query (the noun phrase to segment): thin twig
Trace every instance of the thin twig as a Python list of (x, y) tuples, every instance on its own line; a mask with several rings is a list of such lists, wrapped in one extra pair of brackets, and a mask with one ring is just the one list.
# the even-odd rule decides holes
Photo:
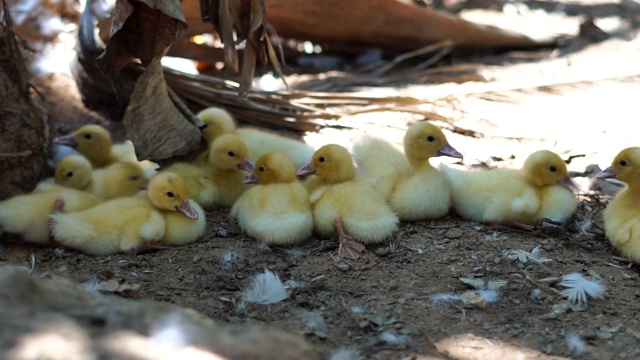
[(12, 153), (0, 153), (0, 157), (10, 158), (17, 157), (27, 157), (32, 155), (33, 153), (33, 151), (29, 150), (20, 152)]

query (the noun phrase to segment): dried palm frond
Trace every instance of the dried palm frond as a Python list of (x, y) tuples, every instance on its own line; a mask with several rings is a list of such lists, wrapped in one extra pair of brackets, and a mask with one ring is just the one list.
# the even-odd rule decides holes
[(277, 34), (267, 21), (266, 16), (266, 9), (264, 0), (200, 0), (203, 21), (211, 21), (215, 29), (218, 33), (224, 45), (224, 58), (225, 66), (235, 72), (239, 72), (239, 61), (236, 46), (246, 40), (242, 61), (242, 67), (239, 91), (241, 95), (245, 95), (250, 90), (254, 75), (255, 67), (258, 60), (263, 64), (271, 63), (277, 75), (283, 79), (283, 74), (280, 63), (285, 60), (279, 59), (274, 48), (273, 39), (277, 39)]

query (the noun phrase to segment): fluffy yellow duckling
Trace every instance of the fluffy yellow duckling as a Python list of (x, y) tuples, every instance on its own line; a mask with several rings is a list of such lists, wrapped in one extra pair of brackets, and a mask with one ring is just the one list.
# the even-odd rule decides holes
[[(399, 220), (395, 213), (391, 210), (384, 199), (369, 183), (355, 178), (355, 167), (351, 156), (345, 147), (334, 144), (330, 144), (322, 147), (315, 152), (310, 163), (298, 170), (298, 175), (315, 174), (317, 178), (312, 177), (309, 181), (315, 182), (314, 188), (310, 193), (310, 201), (313, 213), (315, 230), (320, 237), (329, 238), (337, 235), (339, 239), (339, 256), (357, 259), (365, 247), (357, 241), (365, 243), (381, 243), (391, 235), (397, 229)], [(318, 177), (324, 184), (318, 183)]]
[(215, 205), (219, 197), (219, 193), (218, 188), (209, 176), (208, 172), (203, 167), (185, 163), (175, 163), (161, 171), (170, 172), (179, 175), (183, 180), (187, 189), (190, 198), (194, 200), (200, 205), (205, 208), (210, 208)]
[(460, 215), (468, 219), (490, 223), (499, 223), (528, 228), (539, 219), (546, 218), (555, 221), (563, 221), (570, 217), (575, 211), (577, 206), (577, 198), (571, 189), (576, 187), (568, 176), (565, 162), (556, 154), (546, 149), (532, 153), (526, 160), (521, 170), (504, 169), (470, 172), (441, 167), (450, 182), (453, 206)]
[(166, 226), (165, 233), (161, 241), (162, 244), (175, 245), (183, 245), (196, 241), (204, 232), (206, 228), (206, 222), (205, 213), (201, 206), (195, 201), (188, 198), (188, 193), (183, 181), (178, 175), (168, 173), (155, 175), (153, 182), (149, 184), (148, 196), (152, 204), (159, 209), (165, 221)]
[[(64, 136), (58, 137), (54, 139), (54, 144), (70, 146), (86, 157), (94, 167), (101, 167), (119, 161), (126, 160), (130, 160), (126, 154), (132, 152), (119, 149), (114, 150), (111, 135), (106, 129), (98, 125), (86, 125), (81, 127), (72, 133)], [(121, 144), (121, 146), (126, 146), (133, 150), (133, 147), (127, 144)], [(125, 159), (121, 159), (124, 155)]]
[(244, 183), (254, 183), (258, 184), (245, 192), (232, 207), (231, 215), (238, 220), (240, 227), (250, 236), (269, 245), (293, 245), (311, 236), (313, 228), (313, 219), (309, 202), (309, 193), (296, 177), (296, 169), (294, 163), (287, 155), (277, 152), (271, 152), (260, 157), (255, 165), (252, 176), (246, 179)]
[(87, 158), (95, 168), (103, 167), (118, 162), (134, 163), (141, 167), (148, 178), (154, 175), (158, 164), (148, 161), (138, 161), (133, 144), (129, 142), (118, 144), (113, 144), (111, 135), (104, 127), (97, 125), (84, 125), (71, 134), (63, 136), (54, 139), (54, 144), (72, 147)]
[(207, 163), (203, 168), (217, 188), (217, 195), (214, 202), (216, 206), (231, 207), (248, 187), (243, 182), (247, 175), (253, 171), (253, 165), (248, 158), (248, 150), (246, 144), (239, 136), (232, 134), (226, 134), (217, 138), (210, 147), (207, 157)]
[[(45, 191), (35, 192), (16, 196), (0, 202), (0, 229), (9, 233), (18, 234), (27, 242), (42, 244), (48, 244), (50, 240), (48, 221), (50, 214), (55, 211), (71, 212), (83, 210), (97, 205), (100, 201), (97, 197), (86, 192), (54, 185), (52, 185)], [(61, 199), (62, 203), (56, 204)]]
[(180, 177), (171, 173), (161, 173), (151, 179), (146, 196), (137, 196), (114, 199), (84, 211), (52, 214), (51, 221), (52, 234), (56, 240), (65, 245), (93, 255), (104, 255), (122, 252), (132, 252), (150, 245), (159, 243), (174, 244), (183, 244), (196, 240), (204, 231), (205, 220), (203, 211), (193, 202), (189, 201), (187, 191)]
[[(201, 111), (196, 116), (208, 125), (202, 130), (202, 135), (206, 141), (210, 144), (221, 135), (234, 133), (242, 138), (248, 147), (248, 158), (255, 163), (260, 156), (269, 152), (281, 152), (286, 154), (293, 160), (295, 165), (299, 167), (307, 163), (312, 156), (315, 150), (310, 146), (302, 142), (271, 132), (253, 128), (237, 128), (234, 119), (226, 110), (215, 107), (211, 107)], [(206, 151), (195, 160), (196, 164), (205, 164)]]
[(51, 188), (56, 188), (57, 185), (80, 190), (83, 190), (88, 187), (91, 181), (92, 171), (92, 167), (89, 161), (84, 156), (77, 154), (71, 154), (61, 159), (55, 167), (54, 177), (40, 181), (36, 187), (36, 191), (45, 191)]
[(443, 174), (429, 163), (430, 158), (440, 156), (447, 156), (462, 159), (462, 155), (448, 143), (443, 132), (436, 126), (426, 122), (422, 122), (411, 126), (405, 134), (404, 143), (404, 154), (394, 148), (391, 144), (384, 140), (375, 138), (367, 138), (354, 146), (354, 157), (358, 166), (359, 176), (371, 183), (389, 202), (392, 210), (396, 212), (401, 220), (408, 221), (437, 218), (447, 214), (450, 207), (450, 193), (447, 181)]
[(607, 206), (604, 212), (605, 233), (612, 245), (621, 253), (636, 263), (640, 263), (640, 147), (632, 147), (622, 150), (615, 158), (611, 166), (596, 175), (599, 178), (609, 178), (614, 177), (627, 184), (625, 188), (619, 192)]
[(49, 180), (45, 180), (38, 185), (37, 189), (44, 191), (50, 186), (55, 184), (79, 190), (86, 191), (95, 195), (102, 199), (112, 199), (118, 197), (131, 196), (146, 187), (146, 181), (142, 169), (137, 165), (132, 163), (118, 162), (103, 168), (93, 170), (88, 160), (83, 155), (69, 155), (60, 161), (56, 167), (53, 181)]

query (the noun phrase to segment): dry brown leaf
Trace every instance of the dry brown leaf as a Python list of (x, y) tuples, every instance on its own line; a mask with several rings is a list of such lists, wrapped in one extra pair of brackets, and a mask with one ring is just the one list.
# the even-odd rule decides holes
[(188, 27), (179, 1), (145, 0), (122, 0), (117, 2), (113, 14), (111, 36), (100, 62), (108, 73), (115, 74), (137, 57), (145, 65), (149, 64), (156, 56), (165, 54), (170, 46)]
[(127, 136), (134, 144), (138, 159), (145, 159), (157, 161), (185, 154), (199, 149), (201, 134), (198, 128), (189, 122), (181, 112), (176, 108), (169, 95), (163, 72), (162, 66), (160, 62), (161, 55), (153, 59), (144, 72), (138, 79), (135, 86), (126, 112), (123, 121), (127, 130)]
[[(269, 36), (276, 37), (275, 30), (267, 24), (266, 13), (266, 8), (264, 0), (203, 0), (202, 8), (203, 20), (212, 22), (214, 28), (218, 33), (224, 45), (224, 61), (227, 68), (237, 73), (239, 69), (238, 51), (235, 46), (246, 40), (243, 56), (239, 91), (241, 95), (246, 95), (251, 88), (256, 63), (259, 59), (263, 64), (272, 63), (277, 76), (283, 78), (282, 67), (271, 42)], [(278, 48), (282, 54), (282, 49)]]

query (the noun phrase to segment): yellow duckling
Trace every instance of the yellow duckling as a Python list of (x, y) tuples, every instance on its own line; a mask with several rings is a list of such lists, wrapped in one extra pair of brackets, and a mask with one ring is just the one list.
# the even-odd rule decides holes
[(231, 207), (248, 187), (243, 182), (247, 175), (253, 172), (253, 165), (248, 158), (248, 150), (246, 144), (239, 136), (232, 134), (226, 134), (217, 138), (210, 147), (207, 157), (207, 163), (203, 168), (217, 189), (217, 193), (214, 202), (216, 206)]
[(175, 163), (161, 171), (166, 172), (170, 172), (179, 175), (183, 180), (187, 189), (190, 198), (196, 201), (201, 206), (205, 208), (210, 208), (215, 205), (219, 197), (219, 193), (218, 188), (209, 176), (208, 172), (203, 167), (185, 163)]
[(532, 153), (526, 160), (521, 170), (505, 169), (497, 169), (473, 172), (457, 170), (445, 167), (441, 167), (450, 182), (453, 205), (458, 214), (468, 219), (490, 223), (501, 223), (514, 226), (529, 228), (539, 219), (546, 218), (555, 221), (565, 221), (576, 211), (577, 199), (571, 188), (577, 187), (568, 176), (565, 162), (556, 154), (546, 149)]
[(134, 252), (147, 246), (160, 243), (173, 244), (182, 244), (194, 241), (204, 232), (205, 225), (204, 212), (194, 202), (189, 201), (186, 189), (180, 177), (171, 173), (161, 173), (151, 179), (146, 196), (137, 196), (114, 199), (87, 210), (71, 213), (59, 213), (51, 215), (52, 231), (53, 237), (62, 244), (94, 255), (106, 255), (121, 252)]
[[(311, 177), (310, 181), (315, 183), (314, 188), (310, 193), (310, 201), (313, 213), (315, 230), (320, 237), (329, 238), (337, 235), (339, 239), (339, 245), (338, 256), (356, 259), (360, 256), (365, 247), (356, 240), (361, 241), (366, 244), (373, 243), (381, 243), (397, 230), (399, 220), (381, 195), (367, 182), (355, 178), (355, 167), (351, 156), (345, 147), (334, 144), (330, 144), (322, 147), (314, 153), (311, 162), (298, 170), (297, 175), (315, 174), (317, 178)], [(318, 177), (324, 184), (318, 183)]]
[[(284, 153), (292, 159), (297, 168), (307, 163), (315, 151), (312, 147), (302, 142), (271, 132), (253, 128), (237, 128), (234, 119), (226, 110), (215, 107), (211, 107), (201, 111), (196, 116), (207, 125), (202, 131), (202, 135), (206, 141), (210, 144), (221, 135), (234, 133), (243, 139), (248, 148), (248, 156), (251, 161), (255, 163), (260, 156), (269, 152), (280, 152)], [(205, 163), (206, 151), (196, 159), (195, 163), (199, 165)]]
[(118, 144), (113, 144), (111, 135), (104, 127), (97, 125), (84, 125), (71, 134), (63, 136), (54, 139), (53, 143), (57, 145), (65, 145), (73, 148), (88, 159), (94, 168), (100, 168), (118, 162), (124, 162), (136, 164), (142, 168), (146, 176), (150, 177), (155, 174), (155, 169), (158, 165), (149, 161), (138, 161), (133, 144), (129, 142)]
[(58, 186), (62, 186), (79, 190), (83, 190), (88, 187), (91, 181), (92, 173), (92, 167), (89, 161), (84, 156), (77, 154), (71, 154), (61, 159), (55, 167), (54, 176), (38, 183), (35, 190), (38, 191), (45, 191), (51, 188), (55, 188)]
[(206, 228), (206, 222), (205, 213), (201, 206), (195, 201), (188, 198), (187, 188), (181, 178), (177, 175), (168, 173), (155, 175), (153, 182), (149, 184), (148, 196), (152, 204), (159, 209), (165, 221), (166, 226), (165, 233), (161, 241), (162, 244), (175, 245), (183, 245), (196, 241), (204, 232)]
[(394, 148), (391, 144), (384, 140), (375, 138), (367, 138), (354, 146), (354, 157), (358, 166), (359, 176), (371, 183), (385, 198), (402, 221), (409, 221), (437, 218), (447, 214), (450, 207), (450, 193), (447, 181), (443, 174), (429, 163), (430, 158), (440, 156), (447, 156), (462, 159), (462, 155), (448, 143), (444, 134), (438, 127), (426, 122), (422, 122), (411, 126), (405, 134), (404, 143), (404, 154)]
[(294, 163), (287, 155), (277, 152), (271, 152), (260, 157), (255, 165), (252, 176), (246, 179), (244, 183), (254, 183), (258, 184), (245, 192), (234, 205), (231, 210), (231, 215), (238, 220), (240, 227), (250, 236), (269, 245), (294, 245), (311, 236), (313, 228), (313, 219), (309, 202), (309, 193), (296, 177), (296, 169)]
[(55, 184), (79, 190), (86, 191), (95, 195), (102, 199), (112, 199), (118, 197), (130, 196), (138, 192), (146, 187), (146, 181), (142, 169), (137, 165), (132, 163), (118, 162), (103, 168), (93, 170), (88, 160), (83, 155), (69, 155), (58, 163), (54, 175), (53, 182), (49, 180), (45, 180), (38, 185), (37, 189), (44, 191), (51, 185)]
[(27, 242), (42, 244), (47, 244), (50, 240), (49, 228), (48, 223), (50, 214), (55, 211), (71, 212), (83, 210), (97, 205), (100, 201), (96, 196), (86, 192), (54, 185), (52, 185), (45, 190), (16, 196), (0, 202), (0, 229), (9, 233), (18, 234)]
[[(129, 144), (120, 144), (131, 149), (128, 151), (121, 149), (114, 148), (110, 133), (104, 127), (97, 125), (86, 125), (81, 127), (72, 133), (64, 136), (58, 137), (54, 139), (54, 144), (70, 146), (86, 157), (94, 167), (101, 167), (115, 162), (131, 160), (127, 156), (134, 148)], [(132, 154), (135, 156), (135, 152)]]
[(640, 147), (632, 147), (622, 150), (615, 158), (611, 166), (596, 175), (599, 178), (609, 178), (614, 177), (627, 184), (625, 188), (619, 192), (607, 206), (604, 212), (605, 233), (612, 245), (621, 253), (636, 263), (640, 263)]

